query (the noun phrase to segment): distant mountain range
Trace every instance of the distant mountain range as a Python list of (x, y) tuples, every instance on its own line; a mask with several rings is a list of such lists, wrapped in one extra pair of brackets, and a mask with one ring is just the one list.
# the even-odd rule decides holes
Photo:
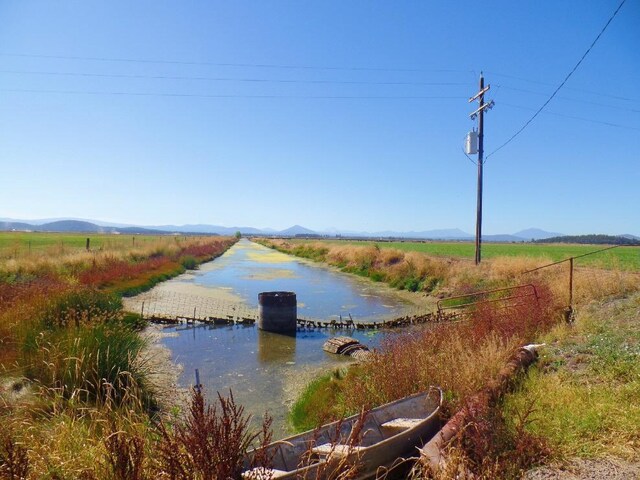
[(110, 233), (147, 234), (172, 233), (173, 232), (150, 228), (131, 226), (116, 227), (112, 226), (100, 225), (92, 222), (81, 220), (58, 220), (37, 224), (20, 221), (11, 221), (8, 219), (0, 219), (0, 231), (28, 231), (51, 232), (90, 233)]
[[(175, 233), (233, 235), (238, 231), (245, 235), (290, 236), (374, 238), (453, 240), (467, 241), (475, 239), (473, 235), (458, 229), (445, 229), (403, 232), (393, 231), (365, 232), (334, 229), (330, 231), (314, 231), (299, 225), (295, 225), (284, 230), (278, 230), (267, 228), (243, 227), (227, 227), (205, 224), (141, 226), (122, 224), (72, 218), (33, 220), (21, 220), (6, 218), (0, 218), (0, 231), (33, 231), (137, 234), (168, 234)], [(537, 240), (564, 236), (560, 233), (546, 231), (536, 228), (531, 228), (511, 234), (483, 235), (483, 240), (489, 242), (517, 242)], [(630, 234), (619, 235), (636, 241), (640, 238)]]

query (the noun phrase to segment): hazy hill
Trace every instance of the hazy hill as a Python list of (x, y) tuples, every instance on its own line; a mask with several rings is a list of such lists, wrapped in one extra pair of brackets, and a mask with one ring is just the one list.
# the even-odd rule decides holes
[(260, 229), (252, 227), (241, 227), (235, 226), (231, 227), (227, 227), (215, 225), (203, 224), (189, 224), (185, 225), (171, 225), (149, 226), (145, 228), (155, 230), (159, 230), (171, 232), (188, 233), (196, 233), (225, 235), (228, 236), (233, 235), (239, 231), (243, 234), (250, 235), (255, 235), (279, 233), (272, 229)]
[(118, 228), (99, 225), (94, 223), (82, 220), (57, 220), (59, 221), (48, 222), (40, 224), (32, 224), (21, 222), (0, 222), (0, 231), (25, 231), (48, 232), (93, 233), (117, 233), (140, 234), (165, 234), (170, 232), (134, 226)]
[[(519, 242), (528, 241), (532, 240), (523, 237), (509, 234), (497, 234), (493, 235), (482, 235), (482, 242)], [(475, 236), (472, 238), (475, 239)]]
[(434, 230), (401, 232), (395, 231), (387, 231), (377, 232), (370, 234), (363, 231), (359, 236), (389, 237), (394, 238), (405, 238), (428, 239), (455, 239), (455, 240), (472, 238), (472, 235), (459, 229), (438, 229)]
[(22, 222), (16, 221), (0, 221), (0, 231), (9, 231), (16, 230), (21, 231), (30, 230), (34, 228), (34, 226), (30, 224)]
[(551, 232), (545, 231), (541, 229), (535, 228), (530, 228), (514, 233), (513, 236), (522, 238), (527, 241), (534, 240), (544, 239), (554, 237), (559, 237), (564, 235), (561, 233)]
[(299, 225), (295, 225), (287, 229), (278, 232), (279, 234), (287, 236), (304, 235), (318, 235), (318, 232), (316, 232), (307, 228), (303, 227)]
[(102, 227), (96, 224), (85, 221), (71, 220), (61, 220), (34, 226), (33, 230), (41, 231), (60, 232), (83, 232), (108, 233), (114, 229), (107, 227)]

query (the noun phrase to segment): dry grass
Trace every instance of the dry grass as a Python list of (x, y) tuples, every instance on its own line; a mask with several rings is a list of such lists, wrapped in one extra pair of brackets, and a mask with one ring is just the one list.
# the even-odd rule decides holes
[[(344, 271), (366, 276), (378, 281), (382, 281), (396, 288), (425, 292), (442, 297), (486, 289), (528, 283), (547, 284), (555, 296), (568, 304), (569, 296), (569, 262), (544, 269), (532, 274), (523, 273), (550, 263), (552, 259), (543, 257), (513, 256), (496, 257), (485, 260), (477, 267), (472, 261), (455, 257), (432, 256), (423, 253), (366, 245), (354, 245), (345, 243), (317, 242), (300, 243), (275, 239), (261, 241), (266, 245), (284, 252), (327, 263), (340, 268)], [(580, 305), (592, 300), (627, 294), (640, 288), (640, 274), (632, 271), (608, 270), (580, 267), (574, 271), (574, 301)]]
[(76, 276), (89, 267), (100, 268), (115, 262), (122, 261), (129, 262), (144, 259), (162, 257), (176, 258), (185, 252), (199, 251), (200, 247), (221, 244), (231, 241), (230, 239), (210, 237), (177, 237), (157, 236), (141, 245), (133, 246), (124, 246), (119, 244), (113, 248), (107, 248), (94, 249), (89, 251), (73, 249), (62, 250), (58, 247), (53, 247), (33, 253), (9, 258), (0, 258), (0, 278), (10, 281), (30, 276), (41, 277), (46, 273), (57, 275), (70, 279)]
[(305, 420), (305, 416), (326, 420), (359, 411), (361, 407), (371, 408), (428, 389), (430, 385), (439, 385), (446, 393), (446, 409), (450, 411), (456, 410), (472, 395), (481, 389), (488, 380), (496, 376), (517, 347), (534, 340), (539, 334), (548, 330), (557, 320), (559, 306), (554, 303), (554, 299), (544, 286), (538, 285), (539, 298), (527, 297), (518, 304), (494, 309), (492, 304), (477, 307), (468, 321), (413, 328), (407, 332), (389, 335), (370, 360), (350, 369), (344, 376), (330, 376), (312, 384), (313, 395), (302, 394), (303, 402), (295, 406), (299, 419)]
[[(248, 417), (241, 406), (236, 405), (232, 396), (219, 398), (212, 406), (207, 406), (204, 397), (194, 390), (189, 410), (184, 418), (170, 420), (166, 418), (150, 423), (148, 417), (137, 409), (122, 409), (113, 404), (94, 407), (57, 397), (53, 409), (49, 403), (33, 398), (24, 405), (0, 408), (0, 479), (106, 479), (111, 480), (176, 479), (220, 480), (239, 479), (244, 457), (250, 447), (264, 445), (271, 440), (270, 419), (265, 417), (262, 431), (253, 432), (248, 429)], [(51, 398), (56, 392), (41, 390), (38, 395)], [(263, 466), (258, 458), (254, 466)]]
[(395, 335), (385, 342), (371, 361), (362, 365), (357, 372), (358, 381), (350, 382), (353, 386), (342, 393), (347, 409), (353, 409), (360, 405), (370, 407), (425, 390), (431, 385), (438, 385), (446, 391), (449, 409), (457, 409), (470, 396), (481, 389), (488, 379), (494, 378), (517, 347), (536, 338), (538, 334), (547, 330), (554, 323), (557, 306), (553, 304), (553, 298), (539, 285), (540, 300), (532, 297), (516, 306), (496, 309), (491, 306), (479, 306), (473, 313), (470, 321), (454, 324), (444, 324), (429, 328), (421, 328), (409, 333)]
[(143, 343), (137, 332), (138, 319), (121, 311), (120, 293), (146, 288), (160, 280), (184, 271), (185, 265), (191, 266), (219, 255), (235, 241), (223, 238), (179, 239), (165, 237), (135, 248), (102, 249), (89, 252), (43, 249), (36, 253), (0, 261), (0, 407), (0, 478), (103, 479), (140, 478), (156, 478), (158, 472), (152, 452), (159, 434), (149, 422), (155, 412), (154, 388), (149, 381), (149, 364), (141, 355)]

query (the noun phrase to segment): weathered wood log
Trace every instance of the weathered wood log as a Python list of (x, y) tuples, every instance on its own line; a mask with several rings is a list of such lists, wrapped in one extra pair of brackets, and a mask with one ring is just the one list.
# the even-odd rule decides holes
[(325, 342), (323, 346), (323, 350), (335, 354), (342, 354), (347, 348), (351, 346), (360, 344), (360, 342), (354, 338), (343, 336), (336, 337), (332, 337)]

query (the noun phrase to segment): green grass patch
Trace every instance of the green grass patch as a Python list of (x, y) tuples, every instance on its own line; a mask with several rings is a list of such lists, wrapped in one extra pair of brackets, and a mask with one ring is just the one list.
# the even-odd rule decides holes
[[(573, 257), (604, 248), (606, 246), (596, 245), (541, 244), (525, 243), (483, 243), (482, 250), (483, 258), (492, 258), (504, 256), (511, 257), (521, 257), (546, 258), (555, 261)], [(326, 240), (322, 241), (331, 244), (376, 245), (381, 249), (390, 248), (406, 251), (414, 251), (436, 256), (473, 259), (475, 254), (475, 244), (468, 242), (386, 242), (339, 240)], [(588, 266), (611, 269), (618, 269), (634, 271), (640, 270), (640, 247), (622, 247), (582, 258), (576, 260), (576, 266)], [(308, 240), (288, 240), (294, 244), (308, 242)]]
[(640, 433), (638, 429), (640, 422), (640, 382), (614, 386), (600, 381), (590, 382), (577, 381), (569, 374), (556, 374), (546, 375), (534, 368), (525, 381), (522, 391), (509, 396), (505, 403), (506, 414), (510, 415), (514, 410), (523, 409), (533, 398), (535, 409), (527, 430), (531, 433), (546, 438), (559, 457), (597, 457), (609, 455), (627, 457), (636, 455), (640, 446)]
[(82, 325), (92, 323), (98, 317), (103, 321), (117, 317), (122, 309), (122, 301), (118, 296), (87, 289), (73, 290), (58, 297), (53, 297), (50, 303), (39, 320), (39, 324), (44, 328), (51, 329), (58, 327), (66, 328), (72, 326), (78, 327)]
[(37, 382), (63, 398), (102, 404), (110, 402), (121, 404), (130, 399), (141, 402), (147, 409), (153, 406), (153, 394), (148, 384), (146, 370), (143, 363), (139, 361), (139, 355), (145, 343), (137, 331), (140, 327), (141, 319), (136, 315), (122, 315), (119, 297), (99, 292), (82, 290), (67, 293), (55, 299), (39, 320), (26, 324), (22, 346), (22, 361), (25, 377)]
[(329, 421), (330, 419), (339, 417), (343, 414), (339, 397), (342, 386), (343, 372), (339, 369), (316, 379), (309, 384), (295, 402), (290, 412), (289, 419), (291, 425), (296, 432), (300, 432), (313, 429)]
[(559, 326), (544, 339), (551, 345), (538, 367), (532, 370), (519, 391), (507, 397), (505, 407), (507, 414), (533, 400), (535, 411), (534, 420), (528, 427), (531, 432), (547, 438), (559, 456), (597, 457), (609, 455), (636, 459), (640, 451), (640, 294), (633, 297), (592, 308), (579, 317), (574, 327)]
[(86, 239), (90, 238), (90, 246), (92, 250), (98, 249), (109, 250), (125, 250), (156, 242), (160, 236), (154, 235), (116, 235), (112, 234), (76, 233), (23, 232), (0, 232), (0, 257), (22, 255), (30, 253), (49, 252), (55, 249), (68, 253), (76, 250), (81, 251), (86, 249)]
[(185, 255), (180, 258), (180, 262), (183, 267), (187, 270), (192, 270), (196, 269), (199, 263), (197, 259), (194, 256), (190, 255)]

